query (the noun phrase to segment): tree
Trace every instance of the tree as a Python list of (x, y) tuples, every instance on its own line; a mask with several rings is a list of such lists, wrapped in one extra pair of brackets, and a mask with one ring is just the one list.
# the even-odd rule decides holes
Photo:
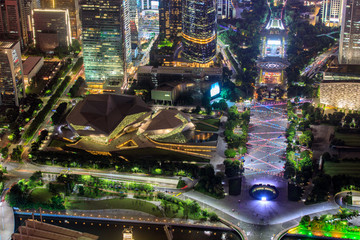
[(308, 227), (310, 223), (310, 219), (311, 220), (309, 215), (304, 215), (301, 219), (299, 223), (301, 225), (305, 227)]
[(213, 222), (215, 222), (219, 220), (219, 218), (216, 213), (212, 212), (210, 213), (209, 214), (209, 220)]
[(35, 182), (36, 181), (41, 180), (42, 176), (42, 172), (41, 171), (37, 171), (34, 173), (33, 174), (30, 178), (30, 180)]
[(21, 156), (23, 152), (23, 147), (22, 145), (18, 145), (17, 147), (13, 149), (13, 151), (11, 155), (11, 159), (15, 161), (19, 161), (21, 160)]
[(240, 162), (237, 160), (231, 161), (233, 160), (227, 159), (225, 160), (224, 161), (225, 169), (225, 173), (227, 177), (233, 177), (238, 175), (240, 170)]
[(72, 39), (71, 51), (78, 52), (82, 51), (81, 50), (81, 46), (80, 42), (76, 39), (74, 39), (73, 41)]
[(226, 149), (224, 152), (225, 156), (229, 158), (234, 158), (236, 155), (236, 151), (233, 149)]
[(189, 210), (190, 214), (198, 215), (201, 209), (199, 204), (195, 201), (191, 201), (191, 203), (189, 205)]

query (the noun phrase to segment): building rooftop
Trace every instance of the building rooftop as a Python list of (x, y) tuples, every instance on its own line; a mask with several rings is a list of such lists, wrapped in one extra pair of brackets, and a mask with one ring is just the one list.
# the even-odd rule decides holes
[(108, 94), (102, 94), (100, 95), (88, 95), (85, 99), (78, 103), (68, 116), (66, 121), (71, 124), (83, 126), (90, 126), (97, 131), (110, 135), (126, 116), (144, 112), (150, 112), (151, 110), (146, 103), (137, 96)]
[(9, 40), (5, 41), (0, 41), (0, 49), (9, 49), (14, 47), (14, 45), (19, 41), (14, 41)]
[(164, 129), (173, 129), (178, 127), (189, 122), (190, 122), (190, 118), (184, 113), (180, 111), (172, 109), (167, 109), (169, 110), (162, 110), (157, 113), (152, 119), (150, 123), (146, 128), (148, 131)]
[(28, 75), (41, 60), (44, 57), (35, 56), (31, 56), (27, 58), (23, 63), (23, 71), (24, 75)]
[(15, 233), (11, 236), (13, 240), (59, 240), (57, 239), (66, 240), (96, 240), (100, 237), (94, 235), (77, 231), (72, 230), (65, 228), (49, 224), (30, 219), (25, 221), (25, 225), (18, 228), (19, 233)]
[(353, 74), (360, 74), (360, 65), (332, 65), (324, 71), (327, 73), (336, 73)]

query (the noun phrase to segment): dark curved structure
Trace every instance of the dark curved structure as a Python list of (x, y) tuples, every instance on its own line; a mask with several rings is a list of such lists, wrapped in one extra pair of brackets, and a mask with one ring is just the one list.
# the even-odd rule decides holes
[(206, 63), (212, 60), (216, 54), (217, 32), (216, 34), (217, 24), (216, 4), (215, 0), (183, 0), (182, 11), (182, 34), (183, 56), (190, 61), (200, 63)]
[(276, 187), (272, 185), (270, 185), (256, 184), (251, 187), (249, 191), (250, 196), (258, 200), (264, 200), (262, 201), (272, 200), (278, 197), (279, 193)]

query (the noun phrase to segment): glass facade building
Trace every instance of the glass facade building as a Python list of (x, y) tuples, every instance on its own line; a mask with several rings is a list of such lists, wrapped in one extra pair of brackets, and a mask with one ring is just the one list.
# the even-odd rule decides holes
[(360, 64), (360, 0), (344, 0), (343, 7), (343, 17), (342, 21), (340, 37), (339, 56), (339, 64)]
[(165, 38), (169, 39), (182, 36), (181, 35), (182, 29), (182, 13), (181, 15), (182, 7), (181, 0), (162, 0), (164, 1), (160, 1), (159, 8), (159, 16), (160, 34), (161, 40)]
[(129, 0), (85, 0), (81, 2), (81, 14), (83, 42), (83, 52), (85, 71), (86, 82), (90, 88), (103, 88), (104, 84), (111, 87), (115, 87), (120, 85), (126, 76), (126, 64), (131, 58), (131, 44), (129, 6)]
[(0, 43), (0, 105), (13, 105), (18, 106), (21, 98), (25, 97), (24, 81), (23, 76), (23, 70), (21, 57), (20, 42), (18, 41), (5, 41)]
[(68, 48), (72, 43), (71, 32), (71, 28), (69, 14), (69, 10), (51, 9), (35, 9), (32, 11), (33, 21), (32, 19), (33, 26), (34, 38), (37, 49), (38, 48), (45, 52), (54, 51), (57, 47), (61, 47)]
[(182, 0), (182, 36), (183, 56), (190, 61), (201, 63), (206, 63), (213, 59), (216, 54), (217, 31), (216, 33), (217, 25), (217, 19), (216, 4), (215, 0)]
[(41, 8), (46, 9), (68, 9), (71, 23), (71, 30), (72, 38), (76, 39), (80, 37), (81, 31), (81, 26), (79, 16), (79, 9), (78, 0), (41, 0)]

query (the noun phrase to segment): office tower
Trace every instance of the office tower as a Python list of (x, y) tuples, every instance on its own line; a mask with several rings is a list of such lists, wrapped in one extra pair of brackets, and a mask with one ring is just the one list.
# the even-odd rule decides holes
[(217, 12), (218, 18), (225, 19), (229, 19), (233, 18), (235, 14), (234, 7), (231, 0), (218, 0), (217, 3)]
[(130, 21), (135, 23), (136, 24), (136, 28), (138, 28), (139, 18), (140, 11), (138, 1), (136, 0), (128, 0), (129, 2), (129, 7)]
[(108, 86), (118, 86), (126, 76), (126, 62), (130, 61), (131, 53), (131, 38), (130, 34), (129, 7), (128, 0), (105, 0), (100, 5), (98, 0), (85, 0), (80, 3), (81, 11), (83, 43), (83, 52), (86, 80), (90, 89), (101, 89)]
[(0, 16), (1, 14), (0, 21), (0, 34), (2, 37), (14, 39), (19, 39), (23, 49), (28, 42), (28, 33), (26, 27), (26, 21), (24, 7), (24, 0), (0, 0)]
[(62, 47), (66, 48), (70, 46), (72, 41), (71, 36), (71, 30), (69, 14), (69, 10), (51, 9), (34, 9), (32, 14), (33, 16), (33, 27), (35, 36), (34, 37), (36, 47), (40, 49), (45, 52), (54, 51), (58, 47)]
[(150, 10), (151, 8), (151, 0), (141, 0), (141, 11), (146, 10)]
[(182, 26), (182, 13), (181, 15), (182, 7), (181, 0), (161, 0), (159, 6), (159, 16), (160, 34), (160, 38), (162, 39), (166, 38), (168, 39), (172, 38), (179, 37), (181, 36)]
[(338, 56), (340, 64), (360, 64), (360, 0), (344, 0), (343, 5), (343, 17), (342, 21), (340, 37), (339, 56)]
[(339, 26), (341, 25), (342, 13), (342, 2), (345, 1), (346, 3), (346, 0), (323, 0), (321, 14), (322, 12), (322, 21), (325, 25), (330, 26)]
[(0, 105), (14, 105), (19, 106), (20, 98), (25, 97), (25, 92), (23, 78), (23, 73), (21, 57), (20, 42), (18, 41), (0, 41)]
[(32, 19), (32, 11), (35, 9), (40, 8), (40, 2), (39, 4), (38, 0), (24, 0), (24, 11), (26, 22), (26, 29), (28, 36), (29, 42), (31, 42), (32, 41), (34, 37)]
[(41, 5), (41, 9), (68, 9), (69, 11), (70, 20), (71, 24), (71, 34), (73, 39), (77, 39), (80, 37), (81, 33), (81, 24), (79, 14), (79, 0), (42, 0), (40, 1)]
[(182, 36), (183, 56), (191, 61), (201, 63), (208, 63), (216, 54), (216, 50), (217, 32), (216, 34), (217, 22), (216, 5), (215, 0), (182, 0)]

